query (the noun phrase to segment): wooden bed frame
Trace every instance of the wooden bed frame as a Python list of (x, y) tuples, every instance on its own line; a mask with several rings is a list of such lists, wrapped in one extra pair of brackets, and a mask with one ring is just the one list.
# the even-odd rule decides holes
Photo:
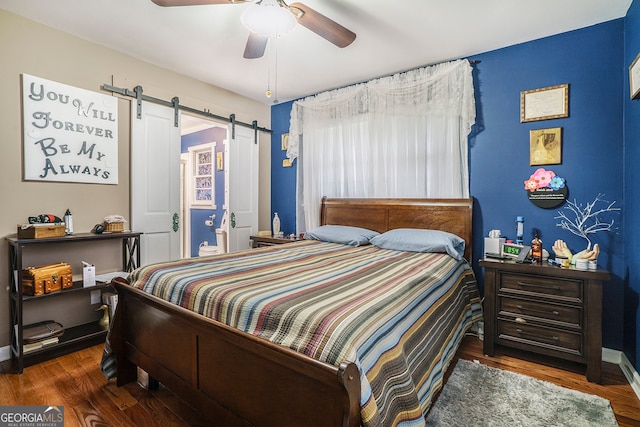
[[(354, 363), (344, 363), (338, 367), (333, 366), (235, 329), (133, 288), (124, 281), (113, 284), (120, 295), (110, 337), (112, 348), (116, 355), (119, 386), (137, 380), (137, 366), (189, 403), (214, 425), (227, 426), (291, 426), (312, 425), (355, 427), (360, 425), (360, 382), (358, 370)], [(471, 255), (473, 199), (324, 199), (321, 208), (321, 224), (336, 224), (357, 226), (382, 232), (396, 228), (427, 228), (453, 232), (466, 240), (465, 258), (469, 260)]]

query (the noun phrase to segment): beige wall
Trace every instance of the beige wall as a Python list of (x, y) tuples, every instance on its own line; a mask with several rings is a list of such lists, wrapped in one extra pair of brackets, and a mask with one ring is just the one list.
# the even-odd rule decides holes
[[(27, 222), (27, 216), (50, 212), (61, 217), (68, 207), (73, 214), (75, 232), (87, 232), (107, 215), (117, 213), (129, 217), (130, 177), (129, 169), (130, 133), (129, 121), (130, 99), (119, 99), (119, 185), (26, 182), (22, 180), (21, 74), (24, 73), (92, 91), (100, 91), (104, 83), (131, 89), (141, 84), (145, 95), (167, 100), (178, 95), (181, 104), (200, 110), (207, 109), (214, 114), (227, 117), (234, 112), (238, 121), (250, 123), (255, 120), (263, 127), (270, 128), (270, 108), (266, 105), (156, 66), (25, 19), (0, 9), (0, 143), (2, 148), (0, 156), (0, 218), (0, 235), (5, 236), (16, 233), (16, 224)], [(70, 261), (76, 273), (80, 259), (89, 253), (100, 262), (96, 270), (106, 270), (117, 264), (120, 254), (117, 247), (106, 245), (101, 248), (90, 247), (76, 249), (71, 253), (66, 253), (63, 249), (34, 254), (27, 261), (34, 263), (52, 258), (56, 261)], [(46, 320), (38, 318), (43, 311), (67, 326), (83, 322), (89, 305), (88, 294), (81, 293), (61, 309), (54, 304), (33, 308), (25, 320)], [(260, 164), (260, 229), (270, 228), (270, 135), (261, 133)], [(2, 242), (0, 251), (0, 347), (9, 345), (10, 320), (7, 291), (9, 274), (7, 244)]]

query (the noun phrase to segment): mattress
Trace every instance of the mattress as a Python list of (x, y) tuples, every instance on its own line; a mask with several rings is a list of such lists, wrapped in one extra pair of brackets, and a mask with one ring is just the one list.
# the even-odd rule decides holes
[(361, 413), (363, 426), (422, 425), (434, 394), (441, 386), (443, 375), (464, 333), (472, 323), (482, 317), (480, 299), (472, 270), (465, 260), (458, 261), (446, 254), (406, 252), (381, 249), (371, 245), (357, 247), (318, 241), (303, 241), (242, 252), (149, 265), (135, 270), (129, 277), (131, 285), (165, 300), (254, 335), (336, 366), (344, 362), (355, 362), (361, 373)]

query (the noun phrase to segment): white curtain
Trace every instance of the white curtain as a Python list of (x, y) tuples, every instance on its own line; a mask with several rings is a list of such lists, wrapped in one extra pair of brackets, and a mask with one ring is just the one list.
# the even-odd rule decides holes
[(297, 158), (297, 233), (318, 226), (321, 200), (322, 196), (348, 198), (396, 197), (401, 198), (428, 197), (432, 198), (469, 197), (468, 158), (468, 135), (475, 120), (475, 108), (471, 65), (466, 59), (415, 70), (323, 93), (294, 102), (291, 113), (291, 123), (287, 156), (292, 161)]

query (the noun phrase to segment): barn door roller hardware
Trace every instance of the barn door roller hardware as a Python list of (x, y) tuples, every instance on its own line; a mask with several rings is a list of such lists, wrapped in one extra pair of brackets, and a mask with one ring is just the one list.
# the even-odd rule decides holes
[(254, 141), (257, 145), (257, 135), (258, 131), (265, 132), (271, 134), (272, 130), (264, 127), (260, 127), (255, 120), (251, 123), (247, 123), (236, 120), (235, 114), (231, 114), (229, 117), (225, 117), (213, 114), (206, 110), (199, 110), (179, 104), (179, 97), (174, 97), (170, 102), (143, 94), (143, 88), (139, 85), (132, 90), (124, 88), (119, 88), (108, 84), (104, 84), (102, 89), (125, 96), (131, 97), (136, 99), (136, 106), (137, 118), (140, 119), (142, 115), (142, 101), (147, 101), (173, 108), (175, 112), (174, 117), (174, 126), (179, 127), (179, 110), (185, 111), (197, 115), (216, 120), (231, 123), (232, 125), (232, 138), (235, 138), (235, 127), (236, 125), (254, 129)]

